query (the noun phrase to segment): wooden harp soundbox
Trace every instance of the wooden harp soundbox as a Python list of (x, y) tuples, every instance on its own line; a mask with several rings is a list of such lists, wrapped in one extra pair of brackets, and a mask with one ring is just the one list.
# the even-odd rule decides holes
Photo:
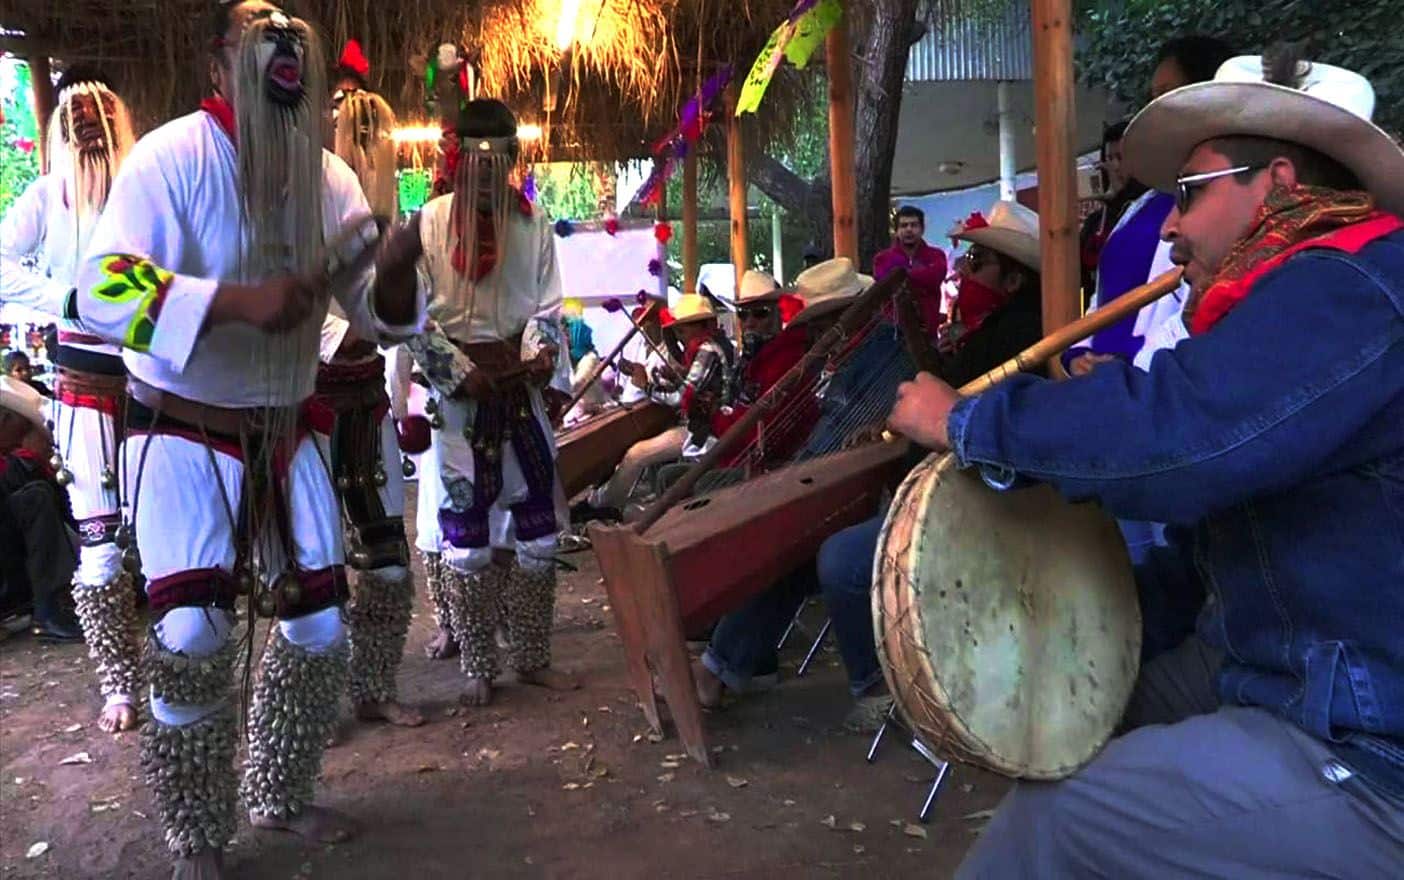
[(861, 295), (796, 365), (748, 410), (707, 453), (634, 524), (619, 526), (591, 525), (590, 534), (628, 662), (630, 679), (651, 727), (663, 732), (654, 689), (654, 673), (689, 756), (705, 766), (711, 766), (685, 640), (816, 555), (823, 541), (839, 530), (876, 515), (884, 490), (898, 478), (909, 445), (904, 441), (870, 444), (804, 461), (698, 497), (689, 497), (698, 480), (718, 461), (739, 446), (766, 413), (779, 408), (798, 384), (816, 373), (825, 360), (861, 332), (881, 304), (907, 290), (905, 271), (896, 272)]
[(602, 482), (610, 476), (629, 448), (638, 441), (654, 437), (677, 424), (678, 416), (674, 409), (654, 402), (643, 401), (611, 408), (556, 434), (557, 467), (567, 498), (572, 498), (582, 491)]

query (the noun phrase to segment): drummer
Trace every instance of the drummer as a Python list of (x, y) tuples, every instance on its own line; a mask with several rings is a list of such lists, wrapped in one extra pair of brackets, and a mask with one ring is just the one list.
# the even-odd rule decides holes
[(961, 867), (958, 877), (1082, 876), (1399, 876), (1404, 836), (1404, 449), (1404, 151), (1369, 121), (1375, 93), (1360, 74), (1283, 54), (1229, 59), (1213, 80), (1168, 92), (1140, 112), (1126, 133), (1126, 156), (1135, 177), (1178, 197), (1161, 231), (1192, 287), (1185, 315), (1191, 338), (1154, 356), (1148, 374), (1118, 361), (1061, 384), (1020, 376), (978, 397), (960, 400), (950, 386), (926, 375), (904, 386), (889, 423), (919, 443), (951, 451), (998, 489), (1025, 477), (1045, 481), (1073, 499), (1096, 499), (1115, 516), (1174, 523), (1175, 547), (1156, 551), (1137, 571), (1145, 624), (1143, 667), (1119, 736), (1082, 770), (1060, 783), (1021, 783), (1010, 794)]

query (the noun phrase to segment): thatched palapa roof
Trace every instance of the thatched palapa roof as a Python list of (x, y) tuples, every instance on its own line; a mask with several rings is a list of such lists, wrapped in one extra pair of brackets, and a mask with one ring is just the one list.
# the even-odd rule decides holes
[[(548, 157), (613, 160), (647, 155), (649, 143), (673, 126), (679, 106), (723, 63), (731, 63), (742, 78), (770, 33), (788, 12), (792, 0), (383, 0), (288, 0), (283, 7), (318, 26), (331, 64), (346, 38), (359, 39), (371, 63), (371, 86), (392, 104), (403, 123), (431, 123), (424, 109), (423, 62), (435, 44), (453, 39), (480, 53), (484, 92), (512, 105), (522, 122), (540, 124), (548, 133), (544, 146)], [(57, 63), (96, 62), (112, 75), (143, 129), (193, 109), (206, 89), (211, 0), (0, 0), (0, 47), (20, 55), (47, 54)], [(804, 86), (799, 77), (778, 76), (763, 113), (754, 124), (775, 135), (788, 129), (790, 111)], [(555, 43), (563, 9), (575, 8), (574, 48), (564, 57)], [(543, 113), (543, 98), (552, 73), (565, 85), (553, 115)]]

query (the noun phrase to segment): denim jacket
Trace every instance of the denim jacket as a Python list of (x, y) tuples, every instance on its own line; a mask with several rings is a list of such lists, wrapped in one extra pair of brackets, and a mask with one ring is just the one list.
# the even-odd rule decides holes
[[(1332, 745), (1343, 760), (1385, 790), (1404, 797), (1404, 233), (1394, 233), (1351, 254), (1323, 249), (1303, 251), (1261, 279), (1251, 294), (1211, 330), (1155, 355), (1147, 373), (1118, 362), (1102, 365), (1085, 377), (1054, 384), (1022, 376), (956, 406), (947, 421), (951, 445), (960, 462), (1006, 478), (1025, 477), (1050, 483), (1071, 500), (1095, 499), (1114, 516), (1178, 525), (1189, 576), (1174, 582), (1169, 602), (1146, 601), (1148, 631), (1164, 622), (1151, 619), (1157, 606), (1200, 607), (1198, 633), (1226, 656), (1217, 684), (1225, 704), (1263, 706)], [(1137, 570), (1143, 594), (1152, 573)]]

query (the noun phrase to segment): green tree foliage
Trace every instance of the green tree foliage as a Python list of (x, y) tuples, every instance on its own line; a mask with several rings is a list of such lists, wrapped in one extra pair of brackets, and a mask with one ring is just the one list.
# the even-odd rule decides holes
[[(0, 71), (0, 82), (3, 86), (0, 102), (5, 124), (0, 125), (0, 217), (38, 175), (37, 127), (32, 107), (30, 69), (27, 64), (10, 58), (1, 63), (8, 69)], [(21, 144), (27, 144), (30, 149), (24, 149)]]
[(1080, 34), (1083, 41), (1078, 55), (1079, 75), (1086, 83), (1105, 86), (1136, 107), (1144, 102), (1157, 51), (1164, 40), (1191, 33), (1220, 37), (1247, 54), (1258, 54), (1266, 46), (1281, 39), (1304, 44), (1306, 57), (1354, 70), (1370, 79), (1377, 93), (1375, 122), (1398, 137), (1404, 130), (1404, 40), (1400, 36), (1400, 3), (1396, 0), (1222, 0), (1101, 0), (1079, 3)]

